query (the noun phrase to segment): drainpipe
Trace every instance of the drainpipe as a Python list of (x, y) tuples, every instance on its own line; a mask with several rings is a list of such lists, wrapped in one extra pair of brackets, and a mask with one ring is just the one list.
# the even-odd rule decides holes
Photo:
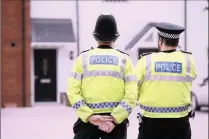
[(77, 26), (76, 24), (77, 34), (77, 57), (79, 55), (80, 51), (80, 45), (79, 41), (80, 43), (79, 34), (79, 0), (76, 0), (76, 22)]
[[(2, 86), (1, 88), (2, 84), (1, 86), (2, 81), (1, 83), (2, 79), (1, 81), (2, 74), (1, 69), (2, 71), (2, 60), (0, 59), (0, 73), (1, 71), (0, 76), (0, 101), (1, 107), (3, 107), (2, 103), (2, 99), (1, 95), (2, 97), (2, 91), (1, 93), (2, 90)], [(0, 48), (2, 51), (2, 45), (1, 47), (2, 42), (1, 44), (2, 36), (0, 39)], [(3, 19), (1, 18), (2, 14), (2, 10), (0, 7), (0, 18)], [(3, 1), (0, 1), (0, 6), (1, 8), (2, 4), (1, 2)], [(0, 54), (0, 58), (3, 58), (2, 57), (1, 53), (2, 53), (1, 51)], [(2, 25), (2, 21), (0, 21), (1, 26)]]
[(26, 107), (26, 97), (25, 82), (26, 84), (25, 77), (26, 77), (25, 64), (26, 60), (25, 62), (25, 0), (22, 0), (22, 27), (21, 25), (22, 29), (22, 97), (23, 95), (22, 99), (23, 107)]
[(184, 0), (184, 23), (185, 31), (184, 40), (184, 44), (185, 48), (184, 46), (184, 51), (187, 51), (187, 0)]

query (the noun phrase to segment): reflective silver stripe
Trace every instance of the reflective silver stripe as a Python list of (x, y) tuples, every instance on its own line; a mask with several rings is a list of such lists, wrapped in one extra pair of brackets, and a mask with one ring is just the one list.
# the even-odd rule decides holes
[(122, 58), (121, 61), (120, 71), (121, 73), (125, 73), (125, 69), (126, 59)]
[(123, 81), (123, 76), (124, 78), (123, 74), (119, 73), (121, 72), (110, 71), (104, 70), (101, 70), (97, 71), (88, 71), (83, 73), (83, 78), (82, 76), (83, 79), (88, 77), (97, 76), (109, 76), (122, 79)]
[(122, 79), (123, 81), (124, 79), (125, 74), (124, 76), (125, 71), (124, 73), (125, 69), (126, 59), (124, 58), (121, 59), (120, 72), (105, 70), (104, 70), (88, 71), (87, 67), (88, 59), (87, 60), (88, 55), (85, 53), (86, 54), (82, 54), (82, 60), (83, 70), (83, 74), (82, 78), (85, 78), (93, 76), (109, 76)]
[(141, 109), (142, 109), (148, 112), (159, 113), (170, 113), (183, 112), (188, 110), (190, 106), (190, 104), (184, 106), (174, 107), (155, 107), (145, 106), (140, 104)]
[(121, 101), (119, 105), (123, 107), (128, 113), (129, 114), (130, 114), (132, 109), (131, 108), (125, 101)]
[(188, 78), (188, 80), (190, 80), (191, 83), (194, 79), (195, 81), (195, 77), (191, 77), (191, 73), (190, 75), (191, 71), (191, 67), (192, 67), (190, 56), (189, 54), (185, 54), (186, 62), (187, 62), (186, 65), (187, 63), (186, 72), (186, 78)]
[(118, 106), (119, 102), (103, 102), (99, 103), (89, 103), (86, 105), (93, 109), (98, 109), (109, 108), (113, 108)]
[(82, 59), (83, 71), (86, 72), (87, 70), (87, 54), (82, 54)]
[(147, 78), (145, 78), (145, 80), (156, 81), (169, 81), (184, 82), (189, 82), (193, 81), (193, 78), (191, 77), (179, 76), (175, 76), (161, 75), (153, 75)]
[(186, 65), (186, 76), (176, 76), (160, 75), (151, 75), (151, 55), (147, 55), (146, 58), (146, 72), (144, 80), (159, 81), (169, 81), (184, 82), (190, 82), (194, 80), (194, 78), (190, 76), (191, 65), (191, 61), (188, 54), (183, 54), (185, 55)]
[(82, 106), (86, 105), (84, 100), (79, 100), (81, 101), (76, 102), (72, 107), (77, 110), (78, 109)]
[(149, 79), (151, 75), (151, 55), (147, 55), (146, 58), (146, 71), (144, 80), (149, 80)]
[(186, 71), (187, 75), (190, 75), (191, 66), (191, 62), (190, 58), (188, 54), (183, 54), (185, 55), (186, 63)]
[(137, 82), (137, 79), (135, 75), (130, 75), (126, 77), (125, 78), (125, 83), (135, 81)]
[(71, 72), (70, 74), (70, 78), (75, 78), (73, 79), (81, 80), (82, 76), (83, 75), (75, 72)]

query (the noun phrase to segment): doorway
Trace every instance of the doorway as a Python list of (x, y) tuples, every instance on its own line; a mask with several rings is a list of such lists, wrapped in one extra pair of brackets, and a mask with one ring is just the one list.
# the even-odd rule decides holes
[(139, 48), (138, 51), (138, 59), (139, 59), (141, 54), (143, 53), (154, 52), (158, 52), (158, 49), (156, 48)]
[(57, 66), (56, 62), (57, 56), (56, 49), (35, 49), (34, 52), (34, 60), (35, 76), (34, 74), (35, 80), (35, 102), (52, 102), (57, 101), (57, 85), (56, 64)]

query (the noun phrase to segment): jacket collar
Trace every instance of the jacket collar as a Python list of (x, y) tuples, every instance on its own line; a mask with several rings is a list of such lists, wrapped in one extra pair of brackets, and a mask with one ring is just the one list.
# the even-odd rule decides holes
[(164, 51), (160, 51), (166, 53), (171, 53), (177, 51), (175, 50), (166, 50)]
[(111, 46), (107, 45), (101, 45), (96, 48), (105, 49), (113, 49)]

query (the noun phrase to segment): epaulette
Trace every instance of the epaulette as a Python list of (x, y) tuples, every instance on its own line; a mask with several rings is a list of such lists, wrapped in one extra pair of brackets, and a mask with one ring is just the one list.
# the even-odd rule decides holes
[(154, 52), (150, 52), (146, 53), (143, 53), (141, 54), (139, 59), (142, 58), (142, 57), (153, 53)]
[(181, 52), (189, 54), (193, 54), (191, 52), (183, 51), (181, 49)]
[(85, 50), (79, 53), (79, 55), (88, 51), (94, 49), (92, 46), (91, 49)]
[(130, 55), (120, 50), (116, 49), (118, 51), (129, 56)]

